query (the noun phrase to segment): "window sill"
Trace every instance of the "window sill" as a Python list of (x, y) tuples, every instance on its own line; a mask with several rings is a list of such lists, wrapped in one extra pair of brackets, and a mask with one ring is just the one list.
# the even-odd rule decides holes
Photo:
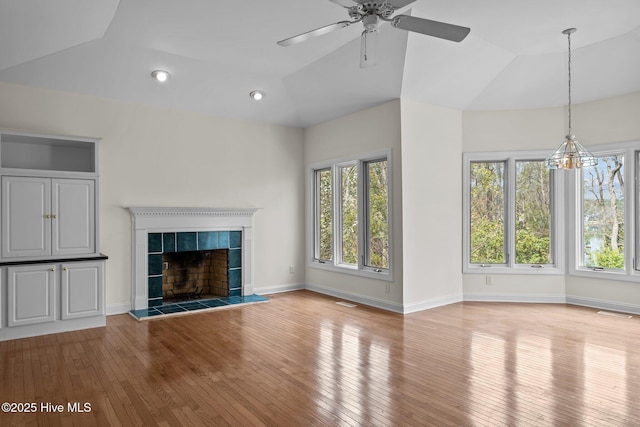
[(338, 266), (328, 263), (323, 263), (315, 261), (309, 262), (309, 267), (315, 269), (333, 272), (368, 278), (370, 279), (388, 282), (393, 282), (393, 276), (390, 269), (379, 272), (368, 270), (359, 269), (356, 267)]
[(556, 266), (545, 266), (540, 268), (536, 268), (529, 266), (518, 266), (514, 267), (500, 266), (495, 265), (490, 267), (467, 266), (463, 268), (463, 274), (482, 274), (489, 275), (487, 274), (522, 275), (564, 275), (564, 272)]
[(581, 277), (595, 279), (606, 280), (610, 280), (632, 282), (640, 282), (640, 272), (633, 272), (629, 273), (625, 272), (607, 271), (594, 271), (590, 269), (579, 269), (571, 271), (570, 276), (575, 277)]

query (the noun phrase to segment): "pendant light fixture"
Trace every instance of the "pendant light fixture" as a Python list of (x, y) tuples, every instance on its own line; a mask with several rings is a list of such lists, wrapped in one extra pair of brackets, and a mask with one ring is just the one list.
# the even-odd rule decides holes
[(569, 28), (561, 32), (567, 36), (568, 40), (568, 131), (564, 142), (551, 154), (547, 158), (545, 162), (547, 168), (552, 169), (575, 169), (587, 166), (595, 166), (598, 160), (585, 148), (576, 140), (572, 132), (571, 97), (571, 35), (577, 30), (574, 28)]

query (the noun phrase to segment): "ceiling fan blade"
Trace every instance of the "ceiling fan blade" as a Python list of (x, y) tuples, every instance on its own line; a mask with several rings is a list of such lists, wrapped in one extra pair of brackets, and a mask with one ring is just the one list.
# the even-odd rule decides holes
[(353, 0), (329, 0), (337, 4), (346, 8), (350, 8), (357, 5), (355, 1)]
[(388, 3), (392, 6), (394, 10), (400, 9), (416, 1), (417, 0), (388, 0)]
[(392, 26), (398, 28), (431, 36), (456, 42), (462, 41), (470, 32), (470, 28), (415, 17), (406, 15), (398, 15), (392, 19)]
[(348, 26), (352, 24), (352, 21), (341, 21), (336, 23), (325, 26), (300, 34), (277, 42), (278, 45), (283, 46), (288, 46), (300, 43), (314, 37), (320, 36)]

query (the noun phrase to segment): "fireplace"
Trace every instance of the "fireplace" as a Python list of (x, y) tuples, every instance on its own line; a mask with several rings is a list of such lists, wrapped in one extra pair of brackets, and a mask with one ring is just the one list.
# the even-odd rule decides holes
[(168, 253), (163, 254), (162, 289), (162, 298), (163, 304), (188, 300), (216, 297), (231, 297), (229, 279), (229, 249), (219, 249), (217, 250), (210, 250)]
[(253, 231), (252, 218), (257, 209), (178, 208), (162, 207), (128, 207), (132, 217), (133, 235), (133, 270), (132, 309), (137, 310), (185, 299), (197, 299), (205, 296), (238, 296), (251, 295), (253, 291), (252, 279), (253, 275)]

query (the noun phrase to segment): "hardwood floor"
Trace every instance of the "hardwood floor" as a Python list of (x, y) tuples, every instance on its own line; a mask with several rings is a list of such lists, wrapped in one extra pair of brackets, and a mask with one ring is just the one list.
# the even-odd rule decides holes
[[(461, 303), (403, 316), (363, 306), (348, 308), (335, 304), (336, 299), (305, 291), (272, 295), (268, 303), (140, 322), (127, 315), (109, 316), (107, 327), (0, 343), (0, 402), (36, 403), (36, 414), (0, 413), (0, 425), (159, 426), (189, 425), (348, 426), (640, 426), (640, 318), (621, 318), (597, 314), (597, 310), (564, 305), (492, 303)], [(74, 402), (90, 404), (90, 412), (70, 413), (67, 405)], [(47, 403), (63, 405), (63, 413), (44, 412)]]

